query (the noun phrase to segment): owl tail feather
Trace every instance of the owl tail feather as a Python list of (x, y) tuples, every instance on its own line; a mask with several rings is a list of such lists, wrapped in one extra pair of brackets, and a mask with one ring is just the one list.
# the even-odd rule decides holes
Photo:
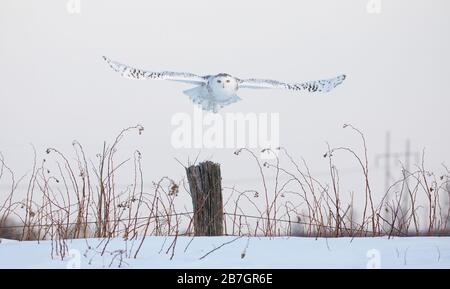
[(218, 107), (217, 103), (210, 99), (209, 96), (208, 92), (205, 86), (199, 86), (183, 91), (184, 94), (188, 95), (191, 100), (194, 104), (196, 104), (206, 111), (214, 112), (214, 113), (218, 111)]
[(184, 94), (188, 95), (191, 100), (195, 104), (196, 104), (206, 111), (217, 113), (219, 109), (225, 106), (236, 102), (242, 99), (236, 95), (228, 100), (224, 102), (218, 102), (212, 99), (209, 95), (207, 88), (204, 86), (199, 86), (183, 91)]

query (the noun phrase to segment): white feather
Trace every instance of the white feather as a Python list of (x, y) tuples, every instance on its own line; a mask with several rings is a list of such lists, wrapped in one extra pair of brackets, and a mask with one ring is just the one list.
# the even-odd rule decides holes
[(225, 73), (214, 75), (200, 76), (192, 73), (184, 72), (173, 72), (169, 71), (155, 72), (149, 71), (128, 66), (112, 60), (106, 57), (103, 57), (112, 69), (119, 73), (124, 77), (134, 79), (156, 79), (176, 81), (198, 85), (196, 87), (183, 91), (196, 104), (200, 106), (203, 110), (217, 112), (221, 108), (227, 105), (240, 101), (241, 99), (236, 93), (239, 88), (275, 88), (292, 90), (297, 91), (320, 92), (328, 92), (340, 84), (345, 80), (346, 76), (342, 75), (334, 78), (300, 83), (288, 83), (267, 79), (248, 79), (242, 80)]

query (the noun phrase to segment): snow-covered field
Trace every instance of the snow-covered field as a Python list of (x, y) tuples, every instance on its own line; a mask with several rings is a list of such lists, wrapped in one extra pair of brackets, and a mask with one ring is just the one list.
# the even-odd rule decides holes
[(121, 239), (112, 239), (106, 247), (105, 254), (101, 255), (105, 242), (97, 239), (81, 239), (67, 241), (67, 255), (63, 260), (55, 254), (55, 258), (51, 259), (52, 241), (43, 241), (39, 243), (32, 241), (24, 242), (1, 240), (0, 247), (0, 268), (162, 268), (322, 268), (450, 268), (450, 237), (416, 237), (388, 239), (384, 238), (348, 238), (328, 239), (300, 238), (296, 237), (284, 238), (208, 237), (178, 237), (173, 251), (174, 237), (147, 237), (135, 260), (133, 256), (141, 241), (125, 241)]

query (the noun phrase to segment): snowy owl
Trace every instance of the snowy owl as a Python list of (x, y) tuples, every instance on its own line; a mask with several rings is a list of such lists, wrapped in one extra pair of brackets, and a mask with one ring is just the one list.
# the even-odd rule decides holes
[(155, 72), (140, 69), (128, 66), (112, 60), (104, 56), (104, 60), (109, 64), (112, 69), (119, 73), (124, 77), (134, 79), (149, 79), (168, 80), (181, 82), (196, 85), (196, 87), (183, 91), (184, 94), (188, 95), (193, 102), (198, 105), (204, 110), (216, 113), (220, 108), (236, 102), (242, 99), (237, 94), (238, 89), (244, 88), (265, 89), (273, 88), (280, 89), (284, 89), (296, 91), (319, 92), (328, 92), (345, 80), (346, 76), (343, 74), (334, 78), (300, 83), (286, 83), (274, 80), (264, 79), (241, 79), (225, 73), (221, 73), (214, 75), (210, 75), (200, 76), (195, 74), (184, 72), (173, 72), (169, 71)]

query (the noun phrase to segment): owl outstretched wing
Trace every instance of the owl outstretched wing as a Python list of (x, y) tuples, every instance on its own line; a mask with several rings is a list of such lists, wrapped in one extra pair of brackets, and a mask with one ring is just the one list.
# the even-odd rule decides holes
[(286, 83), (274, 80), (262, 79), (249, 79), (239, 80), (239, 88), (253, 88), (260, 89), (264, 88), (269, 89), (284, 89), (296, 91), (321, 92), (327, 92), (331, 90), (340, 84), (346, 79), (346, 75), (342, 74), (334, 78), (321, 80), (309, 81), (301, 83)]
[(124, 77), (134, 79), (144, 79), (167, 80), (176, 81), (185, 83), (201, 85), (206, 83), (208, 78), (205, 76), (201, 76), (190, 73), (184, 72), (174, 72), (170, 71), (154, 72), (140, 69), (128, 66), (112, 60), (104, 56), (103, 58), (109, 65), (113, 70), (120, 73)]

